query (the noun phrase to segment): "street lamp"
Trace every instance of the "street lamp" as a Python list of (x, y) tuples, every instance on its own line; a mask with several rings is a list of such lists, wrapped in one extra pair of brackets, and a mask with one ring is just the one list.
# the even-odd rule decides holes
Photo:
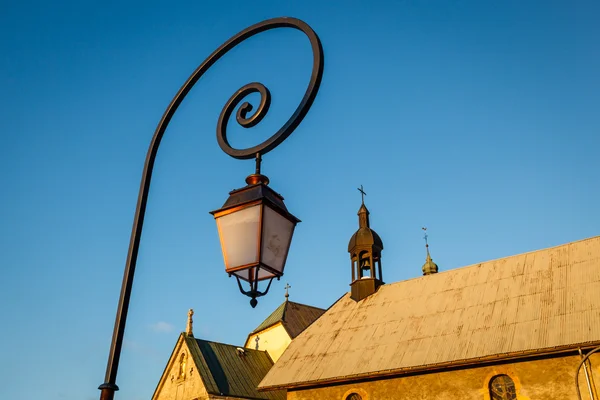
[[(313, 54), (313, 62), (311, 78), (301, 102), (290, 118), (276, 133), (259, 145), (244, 149), (232, 148), (227, 139), (227, 124), (233, 112), (242, 99), (252, 93), (260, 93), (260, 104), (254, 113), (247, 117), (254, 107), (246, 101), (237, 109), (236, 120), (244, 128), (253, 127), (261, 121), (268, 111), (271, 99), (269, 90), (260, 83), (251, 83), (239, 89), (229, 100), (222, 111), (217, 124), (217, 141), (224, 152), (237, 159), (256, 159), (256, 171), (246, 179), (247, 186), (231, 192), (229, 198), (221, 209), (212, 212), (216, 220), (225, 261), (226, 272), (236, 277), (241, 292), (251, 297), (252, 308), (257, 304), (256, 297), (266, 294), (273, 279), (282, 276), (294, 228), (299, 220), (286, 210), (282, 197), (268, 186), (269, 179), (259, 173), (262, 156), (276, 147), (290, 135), (305, 117), (317, 94), (323, 73), (323, 52), (319, 38), (309, 25), (299, 19), (282, 17), (264, 21), (249, 27), (231, 38), (211, 54), (192, 74), (180, 89), (167, 108), (154, 133), (145, 161), (115, 322), (104, 383), (99, 386), (101, 400), (112, 400), (117, 389), (116, 379), (132, 286), (152, 173), (157, 151), (168, 124), (184, 98), (206, 71), (231, 49), (248, 38), (265, 31), (278, 28), (294, 28), (304, 33), (310, 41)], [(267, 288), (262, 293), (258, 289), (258, 282), (269, 280)], [(240, 280), (248, 282), (251, 288), (245, 291)]]

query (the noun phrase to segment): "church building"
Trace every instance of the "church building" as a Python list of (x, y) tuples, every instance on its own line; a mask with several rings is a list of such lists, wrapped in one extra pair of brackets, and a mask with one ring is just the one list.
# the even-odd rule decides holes
[(189, 311), (186, 332), (181, 333), (153, 396), (152, 400), (184, 400), (247, 399), (286, 400), (285, 391), (258, 392), (258, 385), (293, 339), (324, 313), (326, 310), (290, 301), (286, 286), (285, 301), (254, 330), (248, 336), (245, 347), (197, 339), (193, 336), (193, 310)]
[[(600, 236), (545, 249), (440, 272), (432, 259), (427, 245), (422, 277), (384, 284), (382, 259), (383, 241), (370, 225), (369, 212), (363, 201), (358, 213), (359, 227), (348, 243), (350, 290), (326, 311), (286, 301), (249, 335), (244, 348), (194, 339), (190, 331), (181, 335), (153, 398), (176, 400), (212, 399), (367, 400), (405, 399), (470, 400), (600, 400), (594, 377), (600, 375)], [(182, 384), (188, 378), (187, 388)]]

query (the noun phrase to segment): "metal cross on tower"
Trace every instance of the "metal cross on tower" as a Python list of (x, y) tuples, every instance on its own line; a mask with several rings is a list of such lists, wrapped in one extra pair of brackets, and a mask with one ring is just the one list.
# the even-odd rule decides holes
[(357, 188), (358, 191), (361, 192), (362, 200), (362, 204), (364, 204), (364, 197), (366, 194), (366, 193), (363, 189), (363, 185), (361, 185), (360, 188)]

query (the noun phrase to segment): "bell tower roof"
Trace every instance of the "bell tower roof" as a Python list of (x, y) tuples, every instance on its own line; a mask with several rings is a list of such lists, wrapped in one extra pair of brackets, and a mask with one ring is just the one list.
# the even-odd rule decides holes
[(375, 246), (379, 251), (383, 250), (383, 244), (381, 239), (377, 233), (372, 229), (370, 227), (369, 217), (370, 213), (363, 202), (357, 214), (359, 217), (359, 229), (354, 233), (349, 242), (348, 247), (348, 251), (351, 252), (353, 248), (360, 246), (360, 247), (367, 246)]

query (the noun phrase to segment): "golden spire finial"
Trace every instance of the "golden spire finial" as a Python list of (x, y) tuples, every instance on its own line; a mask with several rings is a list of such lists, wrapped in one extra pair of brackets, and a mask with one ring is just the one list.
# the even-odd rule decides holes
[(430, 255), (428, 243), (427, 227), (423, 227), (422, 230), (426, 233), (424, 234), (424, 238), (426, 245), (426, 260), (422, 268), (423, 274), (423, 275), (427, 275), (434, 274), (438, 272), (438, 267), (433, 261)]
[(193, 336), (193, 318), (192, 318), (194, 313), (193, 309), (190, 308), (187, 315), (188, 315), (186, 330), (187, 335), (192, 336)]
[(288, 284), (290, 283), (286, 283), (285, 290), (286, 290), (285, 295), (286, 301), (288, 300), (289, 296), (289, 294), (288, 289), (291, 288), (291, 285)]

